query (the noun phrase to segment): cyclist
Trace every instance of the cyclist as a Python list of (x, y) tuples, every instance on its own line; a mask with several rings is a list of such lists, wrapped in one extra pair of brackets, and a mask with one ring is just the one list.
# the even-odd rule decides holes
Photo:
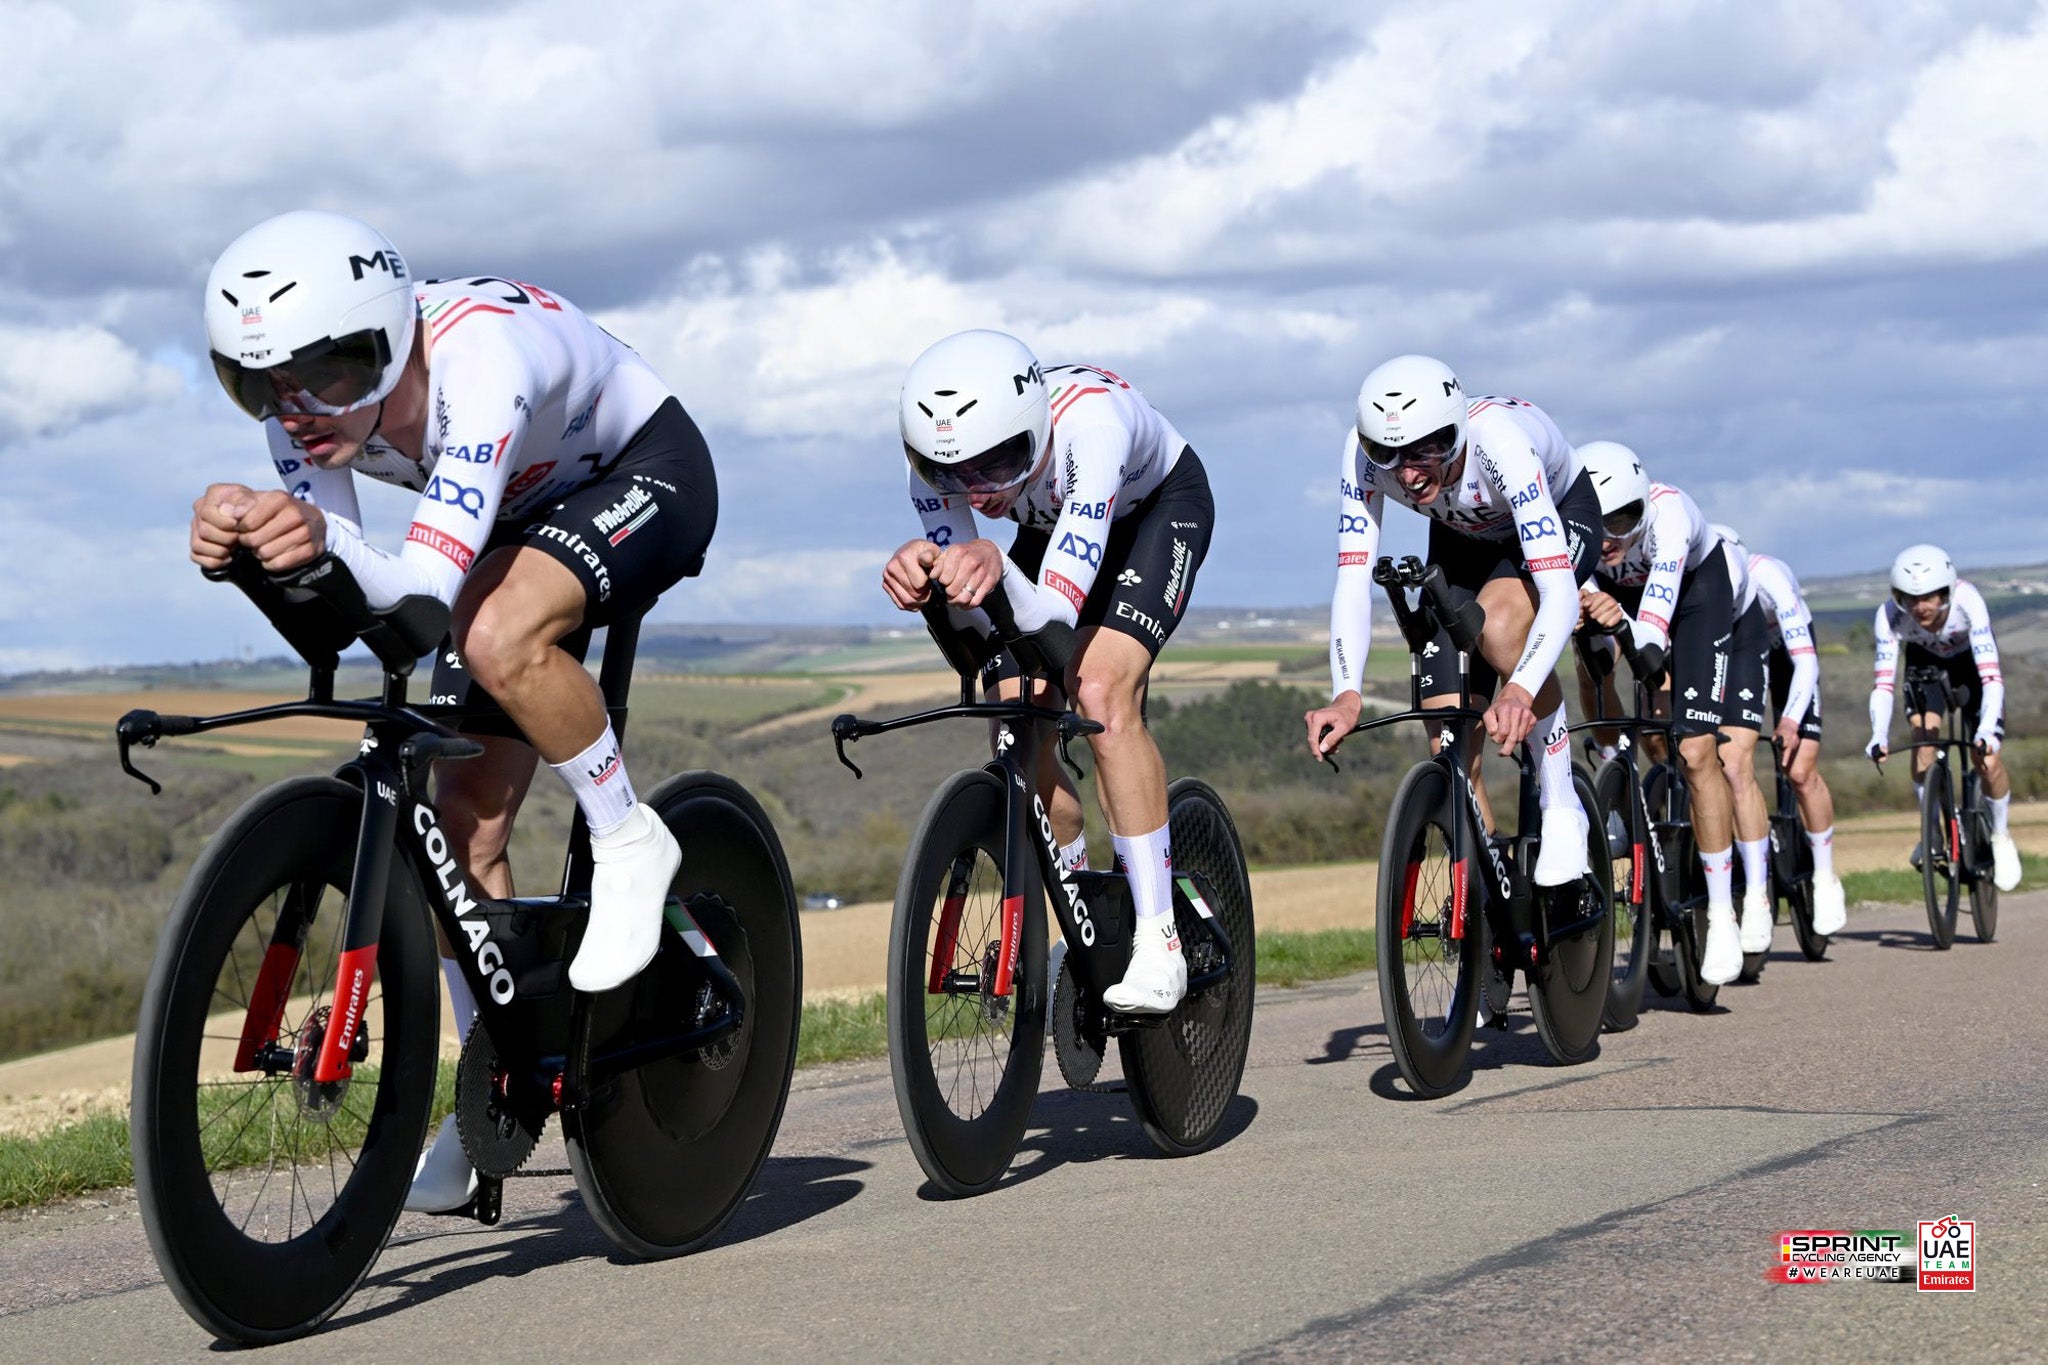
[(1735, 624), (1734, 582), (1724, 565), (1724, 549), (1693, 501), (1678, 488), (1650, 481), (1636, 453), (1619, 443), (1597, 441), (1580, 451), (1599, 496), (1604, 531), (1597, 585), (1581, 594), (1585, 617), (1606, 629), (1628, 623), (1635, 646), (1654, 675), (1669, 671), (1667, 699), (1690, 792), (1692, 825), (1708, 889), (1708, 933), (1700, 967), (1702, 980), (1718, 986), (1740, 974), (1743, 956), (1732, 896), (1734, 793), (1717, 755), (1719, 730), (1727, 713), (1730, 654)]
[(1721, 545), (1734, 599), (1735, 620), (1729, 647), (1728, 697), (1721, 726), (1720, 759), (1733, 796), (1734, 848), (1743, 868), (1745, 892), (1739, 915), (1739, 942), (1744, 954), (1767, 952), (1773, 937), (1774, 917), (1769, 878), (1769, 809), (1755, 775), (1755, 750), (1766, 725), (1765, 711), (1772, 619), (1748, 571), (1748, 554), (1739, 534), (1723, 524), (1710, 524), (1709, 529)]
[[(1320, 758), (1334, 751), (1358, 722), (1370, 635), (1371, 576), (1385, 500), (1400, 503), (1430, 518), (1429, 562), (1442, 566), (1454, 600), (1479, 602), (1487, 614), (1477, 658), (1471, 661), (1470, 686), (1474, 698), (1490, 698), (1481, 723), (1504, 756), (1525, 741), (1537, 768), (1542, 822), (1534, 879), (1538, 885), (1565, 885), (1586, 873), (1588, 818), (1573, 787), (1563, 695), (1553, 673), (1577, 616), (1578, 586), (1590, 578), (1598, 542), (1598, 501), (1570, 444), (1543, 410), (1520, 398), (1486, 396), (1468, 399), (1454, 373), (1438, 359), (1406, 354), (1386, 362), (1367, 375), (1357, 399), (1355, 430), (1346, 434), (1340, 456), (1338, 566), (1331, 621), (1332, 702), (1305, 715), (1310, 751)], [(1421, 679), (1425, 707), (1456, 706), (1459, 679), (1441, 662)], [(1451, 642), (1441, 633), (1428, 655), (1448, 662)], [(1476, 784), (1480, 754), (1476, 746), (1471, 759)]]
[[(485, 711), (469, 723), (487, 752), (437, 771), (436, 795), (450, 841), (469, 874), (494, 897), (513, 894), (505, 843), (540, 754), (570, 788), (589, 825), (594, 868), (589, 923), (567, 975), (577, 990), (604, 991), (631, 979), (652, 958), (679, 848), (654, 811), (637, 801), (597, 686), (581, 664), (593, 628), (641, 609), (700, 562), (716, 520), (716, 480), (704, 439), (676, 399), (643, 360), (568, 303), (538, 288), (487, 275), (418, 283), (391, 242), (367, 224), (336, 214), (298, 210), (263, 222), (230, 244), (207, 279), (205, 315), (215, 373), (238, 407), (263, 423), (284, 489), (260, 492), (232, 482), (210, 485), (194, 505), (190, 556), (204, 567), (222, 566), (241, 547), (278, 572), (331, 552), (349, 568), (373, 608), (421, 594), (452, 605), (451, 645), (437, 654), (432, 700)], [(408, 1208), (459, 1208), (476, 1184), (449, 1120), (422, 1161)], [(359, 475), (421, 494), (401, 550), (391, 554), (366, 540), (353, 481)], [(466, 981), (443, 942), (443, 968), (457, 1025), (466, 1033), (476, 1012)]]
[[(1785, 562), (1767, 554), (1745, 551), (1740, 535), (1718, 523), (1712, 528), (1723, 537), (1724, 551), (1732, 557), (1747, 554), (1749, 582), (1764, 613), (1770, 642), (1766, 662), (1766, 684), (1777, 719), (1774, 732), (1782, 750), (1782, 761), (1798, 801), (1814, 866), (1814, 931), (1825, 936), (1839, 931), (1846, 922), (1844, 889), (1832, 865), (1833, 809), (1831, 793), (1819, 770), (1821, 723), (1818, 661), (1811, 616), (1794, 573)], [(1748, 940), (1748, 909), (1744, 909), (1745, 951), (1753, 951)]]
[[(1000, 581), (1021, 631), (1029, 633), (1056, 619), (1079, 627), (1066, 689), (1081, 714), (1106, 728), (1090, 740), (1097, 761), (1100, 805), (1129, 884), (1137, 921), (1133, 955), (1123, 980), (1103, 993), (1107, 1006), (1126, 1013), (1168, 1013), (1185, 996), (1187, 976), (1173, 915), (1164, 763), (1144, 724), (1142, 707), (1151, 663), (1186, 611), (1192, 583), (1209, 545), (1215, 508), (1203, 464), (1174, 427), (1123, 378), (1088, 364), (1044, 367), (1020, 340), (999, 332), (973, 329), (939, 340), (912, 363), (900, 396), (900, 430), (909, 464), (909, 494), (926, 532), (903, 545), (885, 566), (882, 586), (899, 609), (917, 610), (935, 587), (986, 631), (979, 604)], [(1038, 762), (1063, 863), (1085, 866), (1081, 805), (1047, 741)], [(1021, 695), (1017, 664), (1006, 652), (992, 662), (984, 678), (1001, 697)], [(976, 513), (1020, 525), (1007, 555), (977, 532)]]
[[(1922, 543), (1900, 551), (1891, 569), (1891, 597), (1876, 610), (1874, 684), (1870, 699), (1872, 733), (1867, 752), (1881, 762), (1888, 754), (1888, 732), (1893, 710), (1896, 666), (1943, 669), (1975, 741), (1973, 756), (1993, 817), (1994, 882), (2001, 891), (2013, 890), (2022, 878), (2017, 847), (2009, 832), (2010, 781), (2001, 758), (2003, 685), (1998, 650), (1987, 607), (1978, 589), (1958, 576), (1950, 557), (1938, 547)], [(1941, 697), (1927, 697), (1928, 710), (1907, 717), (1915, 743), (1938, 739), (1944, 711)], [(1932, 750), (1914, 749), (1912, 770), (1916, 802), (1921, 799), (1925, 774), (1932, 761)], [(1920, 850), (1916, 843), (1912, 862), (1918, 867)]]

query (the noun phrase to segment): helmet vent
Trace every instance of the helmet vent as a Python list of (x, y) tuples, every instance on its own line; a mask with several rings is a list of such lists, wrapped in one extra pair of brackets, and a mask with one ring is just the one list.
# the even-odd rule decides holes
[(291, 281), (286, 284), (269, 296), (269, 301), (274, 302), (297, 286), (298, 281)]
[(239, 302), (236, 297), (223, 288), (221, 291), (222, 297), (232, 306), (239, 307)]
[(952, 397), (957, 395), (957, 390), (946, 389), (944, 390), (934, 390), (935, 396), (946, 397)]
[(271, 272), (266, 269), (250, 270), (243, 273), (243, 278), (248, 279), (257, 279), (267, 277)]
[(963, 415), (970, 409), (978, 403), (979, 399), (970, 399), (968, 402), (956, 410), (955, 417)]
[(935, 415), (930, 407), (920, 401), (917, 406), (927, 417), (931, 417)]

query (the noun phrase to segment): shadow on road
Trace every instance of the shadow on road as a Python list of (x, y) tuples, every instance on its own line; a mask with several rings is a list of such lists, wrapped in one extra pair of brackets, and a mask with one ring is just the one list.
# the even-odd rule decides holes
[[(1039, 1094), (1026, 1133), (1009, 1170), (995, 1188), (1006, 1189), (1039, 1177), (1068, 1164), (1082, 1164), (1113, 1159), (1170, 1159), (1147, 1136), (1135, 1116), (1122, 1084), (1112, 1090), (1090, 1091), (1058, 1090)], [(1229, 1143), (1249, 1128), (1260, 1108), (1251, 1097), (1241, 1094), (1230, 1100), (1209, 1150)], [(918, 1189), (918, 1198), (939, 1203), (951, 1198), (927, 1180)]]
[[(1442, 1099), (1464, 1090), (1476, 1072), (1495, 1070), (1514, 1065), (1549, 1067), (1553, 1065), (1530, 1016), (1523, 1012), (1511, 1011), (1507, 1017), (1508, 1027), (1505, 1031), (1483, 1026), (1475, 1030), (1467, 1068)], [(1373, 1093), (1383, 1098), (1403, 1102), (1412, 1102), (1424, 1099), (1409, 1089), (1401, 1078), (1397, 1063), (1390, 1059), (1374, 1073), (1368, 1084)], [(1355, 1030), (1341, 1030), (1330, 1039), (1332, 1045), (1343, 1035)], [(1368, 1030), (1385, 1034), (1385, 1026), (1371, 1025)]]
[(1832, 941), (1841, 940), (1871, 942), (1882, 948), (1905, 949), (1920, 951), (1936, 951), (1931, 935), (1908, 930), (1883, 929), (1838, 933), (1830, 937)]
[[(489, 1235), (493, 1240), (483, 1245), (470, 1244), (370, 1278), (355, 1301), (359, 1307), (332, 1320), (334, 1329), (369, 1322), (414, 1308), (487, 1279), (521, 1275), (576, 1260), (601, 1258), (628, 1263), (584, 1213), (580, 1196), (573, 1187), (560, 1191), (556, 1209), (506, 1221), (491, 1230), (466, 1221), (450, 1220), (449, 1236)], [(806, 1221), (851, 1200), (865, 1187), (861, 1181), (845, 1178), (873, 1163), (837, 1157), (769, 1157), (740, 1209), (710, 1247), (738, 1245)], [(407, 1238), (414, 1247), (433, 1238)]]

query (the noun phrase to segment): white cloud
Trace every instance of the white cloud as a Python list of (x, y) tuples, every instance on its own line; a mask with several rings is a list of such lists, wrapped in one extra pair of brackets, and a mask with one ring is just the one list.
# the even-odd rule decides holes
[(105, 328), (87, 325), (53, 328), (18, 326), (0, 323), (0, 440), (45, 434), (102, 414), (162, 402), (181, 392), (185, 384), (175, 369), (145, 359)]

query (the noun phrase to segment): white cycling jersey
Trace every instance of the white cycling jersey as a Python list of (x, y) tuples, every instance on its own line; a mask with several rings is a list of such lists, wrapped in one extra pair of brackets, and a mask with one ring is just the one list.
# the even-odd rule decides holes
[(1758, 552), (1748, 556), (1749, 578), (1771, 618), (1772, 641), (1785, 650), (1792, 664), (1792, 675), (1781, 717), (1798, 721), (1804, 718), (1817, 692), (1819, 669), (1810, 613), (1793, 570), (1783, 560)]
[[(1019, 630), (1029, 632), (1055, 619), (1074, 624), (1099, 571), (1109, 526), (1160, 487), (1188, 444), (1173, 427), (1131, 384), (1105, 369), (1086, 365), (1058, 365), (1044, 369), (1053, 421), (1047, 458), (1005, 515), (1026, 528), (1047, 528), (1048, 544), (1035, 583), (1006, 557), (1004, 584)], [(930, 541), (942, 547), (975, 539), (980, 536), (969, 496), (935, 491), (911, 470), (908, 490)]]
[(1533, 694), (1553, 672), (1577, 617), (1578, 602), (1573, 553), (1555, 503), (1581, 473), (1575, 452), (1548, 415), (1525, 399), (1484, 395), (1468, 402), (1466, 458), (1458, 481), (1441, 489), (1429, 505), (1418, 505), (1399, 482), (1397, 472), (1381, 470), (1368, 460), (1355, 430), (1347, 433), (1340, 456), (1338, 574), (1332, 602), (1331, 665), (1333, 695), (1362, 690), (1369, 643), (1372, 602), (1371, 570), (1380, 538), (1383, 501), (1390, 499), (1439, 522), (1456, 533), (1483, 540), (1518, 543), (1540, 598), (1525, 650), (1509, 680)]
[(1723, 557), (1728, 569), (1733, 594), (1735, 615), (1739, 618), (1757, 601), (1758, 592), (1749, 568), (1749, 556), (1743, 541), (1735, 533), (1723, 534), (1723, 528), (1710, 524), (1709, 528), (1724, 551)]
[(1989, 613), (1980, 592), (1968, 580), (1958, 580), (1951, 589), (1949, 609), (1941, 624), (1931, 631), (1922, 628), (1908, 611), (1889, 598), (1878, 607), (1874, 621), (1874, 684), (1870, 699), (1873, 742), (1882, 742), (1888, 733), (1893, 710), (1896, 671), (1900, 644), (1912, 644), (1945, 661), (1955, 659), (1967, 652), (1972, 657), (1982, 688), (1976, 739), (1994, 738), (2002, 713), (2003, 690), (2002, 671)]
[(1616, 565), (1599, 569), (1600, 576), (1618, 586), (1642, 588), (1641, 600), (1631, 628), (1636, 647), (1668, 647), (1670, 626), (1683, 576), (1703, 562), (1721, 542), (1691, 498), (1673, 485), (1652, 482), (1646, 526)]
[[(316, 468), (274, 420), (267, 424), (272, 459), (291, 494), (319, 506), (327, 518), (327, 547), (348, 565), (372, 606), (384, 607), (410, 594), (432, 595), (450, 604), (497, 521), (518, 518), (602, 477), (671, 391), (644, 361), (569, 303), (533, 286), (490, 276), (424, 282), (417, 288), (421, 326), (429, 331), (429, 411), (421, 460), (415, 461), (376, 436), (348, 467)], [(402, 550), (392, 555), (365, 542), (353, 478), (357, 474), (422, 492)]]

